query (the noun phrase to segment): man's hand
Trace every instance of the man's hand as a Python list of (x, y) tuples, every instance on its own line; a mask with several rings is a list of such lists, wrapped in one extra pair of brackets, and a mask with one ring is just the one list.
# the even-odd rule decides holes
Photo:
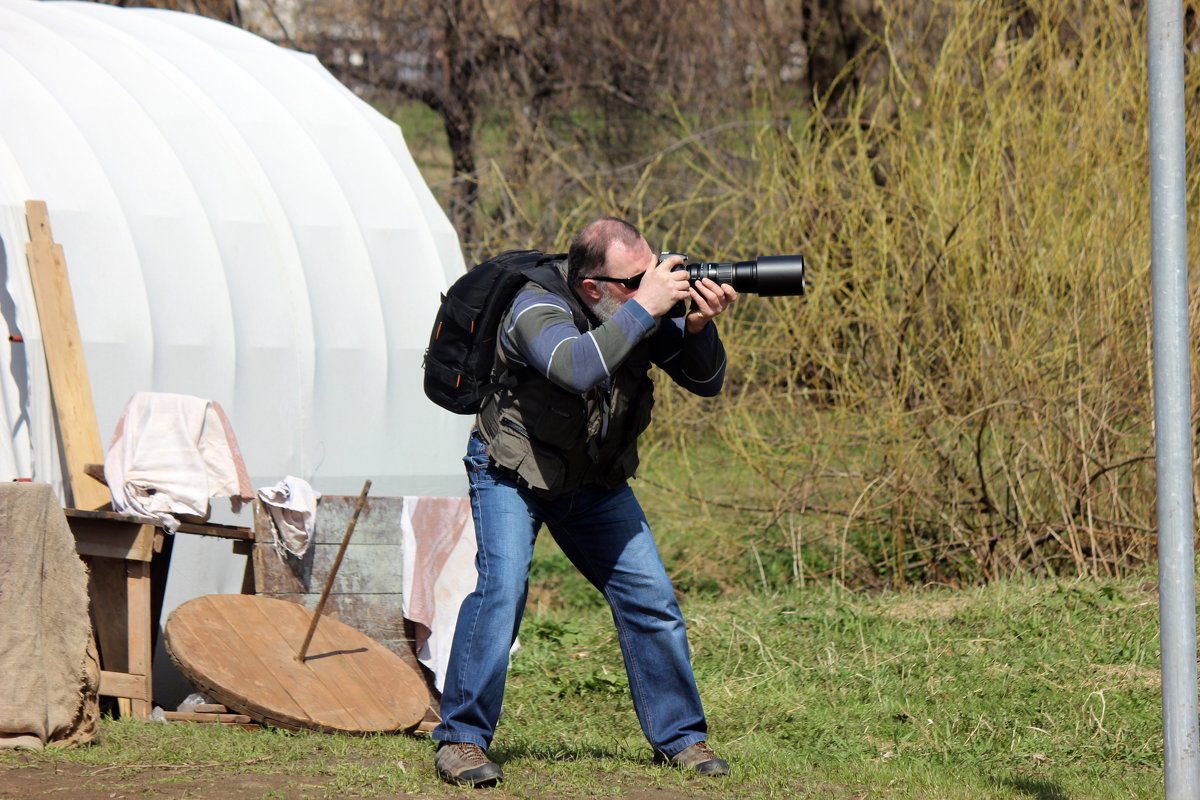
[(636, 292), (633, 296), (643, 308), (655, 318), (659, 318), (665, 315), (678, 303), (687, 299), (689, 295), (689, 285), (687, 270), (672, 271), (676, 265), (683, 263), (683, 257), (673, 256), (649, 268), (643, 276)]
[(687, 331), (692, 334), (699, 333), (712, 319), (725, 311), (739, 296), (730, 284), (718, 284), (707, 277), (690, 287), (690, 294), (695, 306), (686, 316)]

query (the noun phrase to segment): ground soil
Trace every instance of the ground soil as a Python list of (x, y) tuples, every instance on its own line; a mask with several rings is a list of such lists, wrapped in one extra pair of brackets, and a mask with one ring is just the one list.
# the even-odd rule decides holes
[[(205, 765), (147, 765), (112, 767), (29, 761), (22, 763), (0, 765), (0, 800), (30, 800), (34, 798), (60, 798), (64, 800), (113, 800), (153, 798), (200, 798), (216, 800), (263, 800), (267, 798), (285, 798), (289, 800), (314, 800), (333, 797), (352, 797), (339, 792), (335, 794), (320, 778), (295, 775), (207, 773)], [(619, 800), (685, 800), (689, 795), (673, 791), (631, 789), (618, 796)], [(514, 795), (500, 788), (486, 792), (487, 800), (511, 800)], [(444, 798), (463, 797), (462, 791), (447, 786)], [(389, 800), (396, 798), (416, 798), (417, 794), (388, 795)], [(554, 795), (546, 794), (539, 800), (554, 800)], [(436, 796), (422, 792), (422, 800)], [(528, 797), (527, 786), (520, 796)]]
[(62, 798), (72, 800), (118, 800), (122, 798), (210, 798), (224, 800), (260, 800), (265, 797), (308, 798), (322, 798), (327, 795), (321, 784), (299, 784), (293, 776), (262, 774), (233, 774), (205, 775), (202, 770), (172, 768), (167, 766), (117, 770), (87, 765), (45, 763), (0, 767), (0, 797), (4, 800), (25, 800), (29, 798)]

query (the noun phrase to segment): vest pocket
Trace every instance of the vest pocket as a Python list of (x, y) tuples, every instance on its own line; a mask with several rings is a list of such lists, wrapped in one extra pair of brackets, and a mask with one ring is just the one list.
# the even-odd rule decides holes
[(521, 465), (530, 451), (528, 433), (516, 422), (506, 417), (501, 417), (498, 430), (491, 445), (491, 455), (496, 462), (512, 472), (519, 473)]
[(494, 459), (517, 475), (518, 481), (531, 488), (551, 492), (560, 489), (565, 479), (566, 465), (562, 459), (543, 448), (534, 447), (528, 432), (518, 422), (502, 416), (491, 452)]
[(563, 450), (569, 450), (579, 443), (582, 438), (586, 421), (577, 409), (567, 409), (561, 404), (550, 404), (535, 417), (533, 423), (533, 439)]

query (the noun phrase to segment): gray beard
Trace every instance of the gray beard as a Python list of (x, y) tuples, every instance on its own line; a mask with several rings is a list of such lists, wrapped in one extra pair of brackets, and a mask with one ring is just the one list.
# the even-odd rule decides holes
[(625, 302), (613, 296), (607, 283), (601, 283), (601, 297), (595, 304), (591, 306), (591, 310), (602, 323), (609, 321), (620, 309)]

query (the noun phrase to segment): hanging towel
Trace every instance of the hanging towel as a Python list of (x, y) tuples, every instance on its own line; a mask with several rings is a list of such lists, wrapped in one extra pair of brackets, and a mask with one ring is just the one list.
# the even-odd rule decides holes
[(318, 500), (322, 496), (304, 479), (288, 475), (273, 487), (262, 487), (257, 490), (257, 496), (269, 513), (276, 550), (282, 559), (287, 552), (303, 558), (313, 535)]
[(112, 494), (114, 510), (158, 518), (169, 532), (176, 531), (180, 522), (175, 515), (185, 514), (207, 519), (210, 497), (230, 497), (235, 512), (254, 495), (243, 459), (231, 426), (219, 403), (187, 395), (141, 392), (130, 398), (118, 422), (105, 461), (105, 478)]
[(478, 575), (474, 562), (477, 548), (468, 498), (405, 496), (401, 518), (401, 527), (404, 539), (404, 572), (402, 582), (402, 601), (404, 617), (414, 622), (416, 654), (419, 661), (433, 673), (436, 689), (442, 690), (460, 604), (475, 587)]

